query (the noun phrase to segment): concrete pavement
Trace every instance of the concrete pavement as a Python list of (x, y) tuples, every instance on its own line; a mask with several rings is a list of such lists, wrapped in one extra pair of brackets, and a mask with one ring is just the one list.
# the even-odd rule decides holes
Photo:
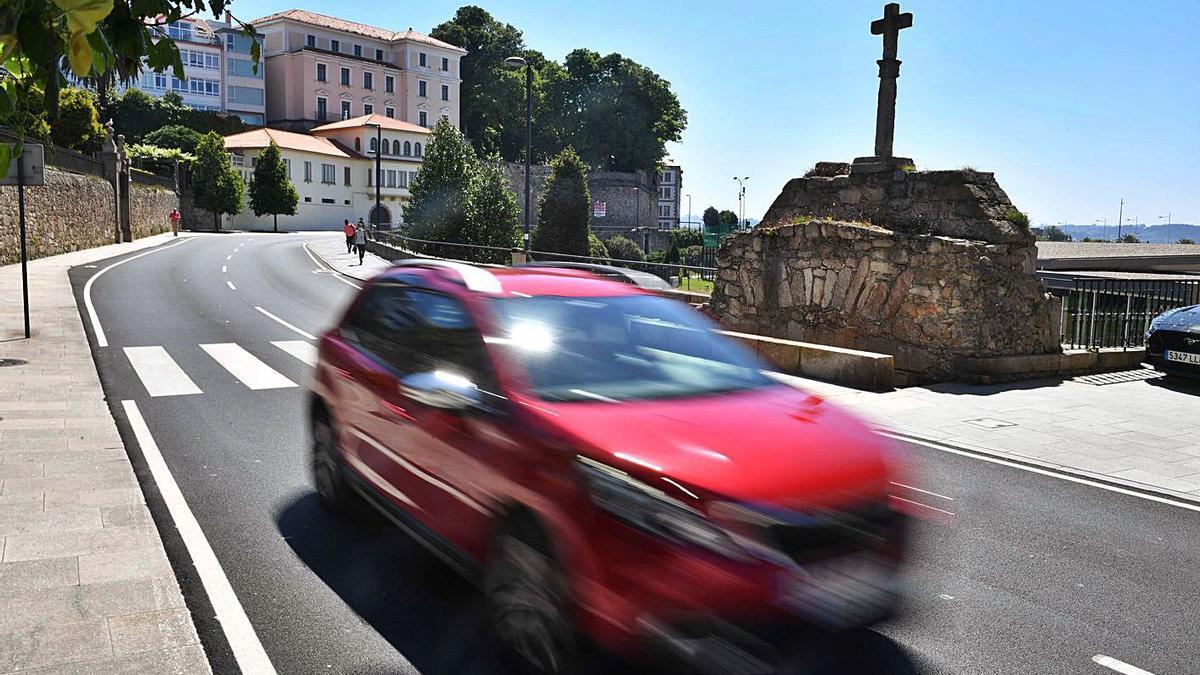
[[(944, 384), (873, 393), (804, 378), (788, 378), (799, 385), (811, 389), (858, 411), (882, 429), (916, 439), (989, 454), (1200, 503), (1200, 415), (1200, 387), (1170, 381), (1147, 369), (1065, 379), (1036, 380), (997, 385)], [(346, 254), (342, 240), (332, 238), (310, 241), (309, 249), (339, 273), (364, 281), (388, 266), (386, 261), (369, 253), (361, 266), (356, 255)]]
[(23, 339), (19, 264), (0, 268), (0, 360), (16, 359), (22, 362), (0, 368), (0, 672), (105, 672), (208, 673), (209, 665), (102, 390), (67, 273), (69, 268), (170, 242), (171, 236), (159, 235), (142, 240), (40, 259), (29, 263), (32, 339)]

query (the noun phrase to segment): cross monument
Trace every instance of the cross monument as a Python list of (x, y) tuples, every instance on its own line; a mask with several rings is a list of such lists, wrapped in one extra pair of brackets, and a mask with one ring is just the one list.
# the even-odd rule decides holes
[(854, 163), (876, 165), (883, 169), (910, 162), (907, 158), (893, 158), (893, 144), (897, 87), (896, 81), (899, 75), (901, 61), (897, 59), (899, 30), (913, 26), (913, 17), (911, 13), (900, 13), (900, 3), (888, 3), (884, 8), (884, 17), (871, 23), (871, 34), (883, 36), (883, 58), (878, 60), (880, 84), (879, 83), (874, 157), (857, 158)]

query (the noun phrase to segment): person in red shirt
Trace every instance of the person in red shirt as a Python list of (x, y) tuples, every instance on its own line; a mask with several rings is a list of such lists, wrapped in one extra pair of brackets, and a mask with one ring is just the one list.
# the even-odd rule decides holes
[(173, 208), (169, 216), (173, 236), (177, 236), (178, 232), (178, 226), (181, 218), (181, 214), (178, 210)]
[(354, 227), (347, 218), (344, 222), (343, 232), (346, 239), (347, 252), (352, 254), (354, 246), (355, 227)]

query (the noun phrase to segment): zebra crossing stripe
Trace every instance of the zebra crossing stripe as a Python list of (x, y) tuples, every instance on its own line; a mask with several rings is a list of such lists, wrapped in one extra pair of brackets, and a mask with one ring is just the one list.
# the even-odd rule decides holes
[(253, 390), (257, 390), (296, 387), (296, 383), (276, 371), (240, 346), (234, 343), (216, 343), (200, 345), (214, 360), (244, 385)]
[(304, 362), (310, 366), (315, 366), (317, 361), (317, 351), (316, 347), (307, 341), (299, 340), (293, 341), (272, 341), (273, 345), (294, 357)]
[(144, 346), (142, 347), (124, 347), (124, 353), (150, 396), (154, 397), (198, 394), (203, 393), (174, 360), (162, 346)]

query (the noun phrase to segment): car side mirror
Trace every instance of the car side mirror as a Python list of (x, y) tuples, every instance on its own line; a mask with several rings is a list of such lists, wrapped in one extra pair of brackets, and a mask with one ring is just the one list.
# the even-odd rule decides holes
[(399, 379), (399, 389), (401, 394), (418, 403), (437, 409), (463, 411), (483, 408), (480, 393), (476, 385), (464, 377), (444, 371), (431, 371), (410, 374)]

